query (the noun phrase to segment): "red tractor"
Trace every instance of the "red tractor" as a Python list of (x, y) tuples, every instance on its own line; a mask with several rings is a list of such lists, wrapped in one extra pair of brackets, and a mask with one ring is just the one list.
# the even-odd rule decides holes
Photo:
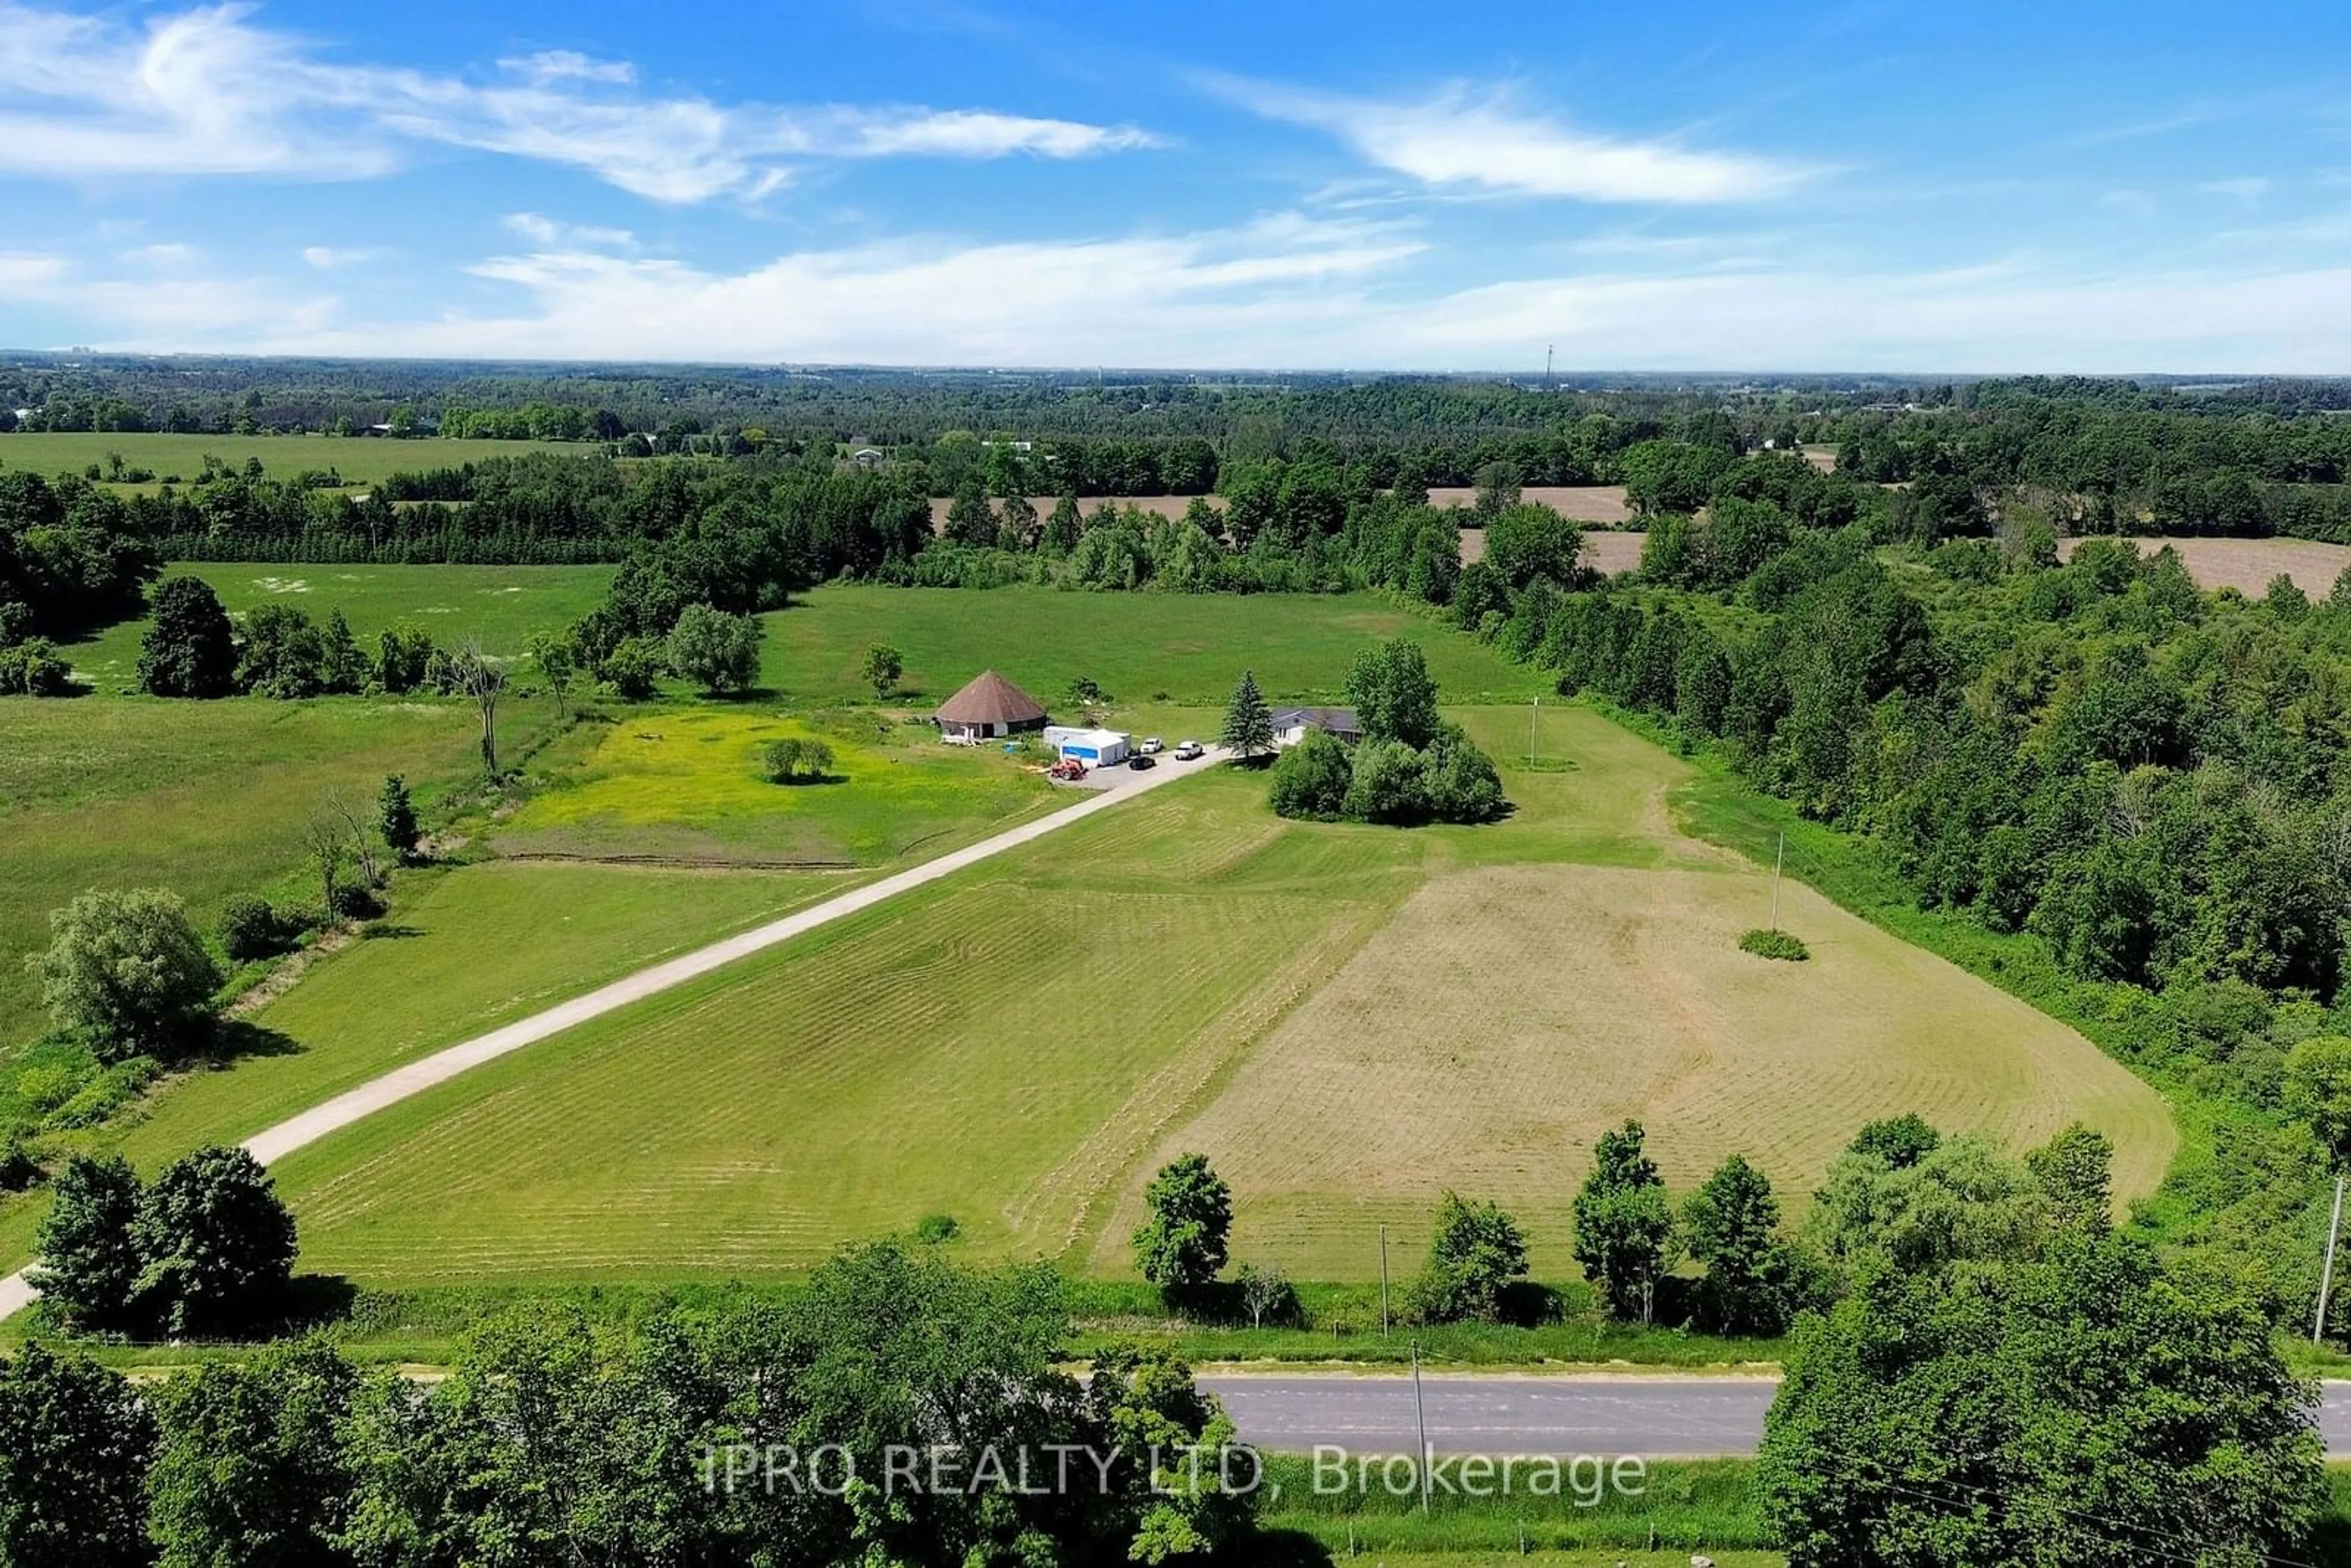
[(1087, 776), (1088, 768), (1084, 762), (1075, 758), (1064, 757), (1051, 765), (1048, 771), (1050, 778), (1059, 781), (1074, 782), (1081, 780)]

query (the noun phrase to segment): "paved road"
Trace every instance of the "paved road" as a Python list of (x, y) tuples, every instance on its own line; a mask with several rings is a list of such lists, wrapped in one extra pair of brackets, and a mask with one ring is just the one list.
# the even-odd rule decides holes
[[(1439, 1375), (1422, 1379), (1430, 1445), (1438, 1453), (1640, 1455), (1650, 1458), (1741, 1456), (1754, 1453), (1778, 1380), (1762, 1377), (1631, 1376), (1471, 1376)], [(1204, 1375), (1199, 1381), (1220, 1396), (1244, 1439), (1269, 1449), (1302, 1452), (1328, 1443), (1358, 1453), (1413, 1452), (1417, 1446), (1411, 1380), (1404, 1375)], [(2330, 1457), (2351, 1457), (2351, 1382), (2325, 1383), (2319, 1423)]]
[[(1156, 769), (1126, 773), (1116, 786), (1088, 793), (1072, 805), (758, 927), (614, 981), (594, 991), (407, 1064), (263, 1131), (244, 1145), (265, 1165), (477, 1066), (532, 1044), (1068, 826), (1120, 802), (1205, 768), (1225, 754), (1213, 747), (1205, 758), (1187, 764), (1166, 758)], [(0, 1279), (0, 1322), (30, 1305), (36, 1295), (23, 1271)]]

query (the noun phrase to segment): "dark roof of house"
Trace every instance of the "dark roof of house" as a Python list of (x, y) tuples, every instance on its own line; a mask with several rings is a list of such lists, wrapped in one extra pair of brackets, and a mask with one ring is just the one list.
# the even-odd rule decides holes
[(1287, 729), (1301, 724), (1338, 733), (1361, 733), (1361, 726), (1354, 709), (1347, 707), (1312, 706), (1276, 710), (1270, 716), (1275, 729)]
[(1037, 701), (993, 669), (986, 670), (941, 705), (934, 716), (938, 722), (962, 724), (1030, 724), (1046, 718), (1046, 710)]

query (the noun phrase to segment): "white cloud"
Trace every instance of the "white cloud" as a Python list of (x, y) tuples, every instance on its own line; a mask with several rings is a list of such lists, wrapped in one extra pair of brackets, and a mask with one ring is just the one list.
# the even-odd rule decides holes
[[(2135, 276), (2036, 272), (2012, 261), (1922, 275), (1757, 263), (1668, 274), (1626, 269), (1531, 277), (1447, 291), (1413, 286), (1402, 265), (1420, 254), (1420, 243), (1396, 230), (1282, 218), (1238, 229), (1177, 236), (964, 246), (912, 243), (793, 254), (743, 273), (713, 273), (678, 262), (572, 252), (494, 258), (475, 270), (523, 291), (522, 308), (238, 337), (237, 346), (276, 351), (754, 361), (1484, 369), (1536, 363), (1549, 343), (1564, 367), (1672, 369), (2331, 372), (2351, 359), (2351, 267)], [(185, 338), (128, 346), (185, 347)]]
[(627, 84), (636, 80), (635, 68), (630, 62), (597, 60), (576, 50), (549, 50), (525, 57), (502, 58), (497, 63), (501, 70), (539, 85), (567, 80)]
[(0, 0), (0, 172), (77, 178), (135, 174), (269, 174), (325, 180), (384, 174), (401, 162), (400, 139), (451, 144), (578, 167), (633, 193), (672, 204), (761, 196), (790, 178), (791, 161), (904, 156), (994, 158), (1019, 153), (1067, 159), (1156, 145), (1158, 140), (1136, 129), (920, 106), (792, 108), (639, 93), (632, 66), (560, 49), (498, 61), (499, 74), (486, 81), (381, 66), (329, 63), (299, 38), (255, 25), (243, 5), (205, 6), (156, 18), (144, 26)]
[(2257, 204), (2270, 189), (2272, 183), (2267, 177), (2241, 177), (2204, 183), (2196, 187), (2201, 192), (2236, 201), (2247, 205)]
[(1420, 304), (1390, 322), (1397, 363), (1479, 364), (1526, 362), (1526, 342), (1557, 342), (1560, 363), (1584, 368), (2134, 372), (2137, 371), (2331, 372), (2351, 359), (2351, 268), (2136, 275), (2037, 272), (2005, 264), (1927, 275), (1781, 268), (1663, 277), (1618, 274), (1514, 281), (1471, 288)]
[(52, 253), (0, 254), (0, 283), (13, 306), (49, 306), (97, 329), (90, 337), (126, 343), (165, 342), (214, 346), (259, 340), (264, 335), (324, 332), (331, 328), (340, 313), (340, 302), (334, 295), (303, 293), (279, 279), (256, 276), (221, 277), (186, 271), (175, 273), (168, 287), (158, 287), (152, 269), (130, 257), (127, 270), (109, 275), (84, 259)]
[(625, 229), (569, 224), (528, 212), (509, 214), (502, 221), (505, 228), (543, 248), (551, 250), (632, 249), (636, 243), (635, 235)]
[(1817, 172), (1794, 163), (1758, 155), (1688, 149), (1667, 141), (1626, 141), (1580, 131), (1542, 116), (1518, 111), (1500, 94), (1476, 97), (1458, 85), (1424, 99), (1388, 102), (1219, 77), (1204, 77), (1204, 87), (1262, 116), (1327, 131), (1368, 161), (1439, 190), (1623, 203), (1706, 204), (1751, 200), (1778, 193)]
[(0, 171), (71, 177), (124, 174), (273, 174), (351, 179), (383, 172), (393, 163), (386, 149), (363, 138), (305, 133), (300, 110), (316, 99), (318, 70), (300, 57), (291, 38), (246, 26), (238, 7), (214, 5), (155, 19), (143, 28), (0, 1)]
[(387, 253), (381, 247), (335, 247), (324, 246), (312, 246), (304, 248), (300, 253), (303, 261), (315, 270), (327, 271), (360, 265), (381, 258)]
[[(793, 253), (742, 273), (713, 272), (668, 258), (623, 256), (578, 247), (491, 257), (471, 269), (480, 279), (516, 289), (511, 308), (478, 308), (422, 321), (371, 320), (255, 334), (240, 329), (235, 344), (258, 351), (558, 358), (902, 362), (1259, 363), (1279, 359), (1307, 330), (1335, 338), (1371, 308), (1365, 285), (1423, 250), (1422, 240), (1393, 225), (1322, 222), (1283, 214), (1230, 228), (1179, 235), (987, 244), (924, 239)], [(114, 347), (205, 347), (202, 339), (148, 330)]]

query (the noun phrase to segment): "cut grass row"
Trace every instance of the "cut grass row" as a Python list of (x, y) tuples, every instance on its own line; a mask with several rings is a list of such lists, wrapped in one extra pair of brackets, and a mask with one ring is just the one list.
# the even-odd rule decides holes
[[(952, 1213), (976, 1258), (1050, 1256), (1091, 1275), (1121, 1278), (1146, 1174), (1176, 1148), (1204, 1148), (1238, 1187), (1235, 1255), (1316, 1281), (1375, 1279), (1381, 1224), (1408, 1271), (1446, 1186), (1512, 1203), (1533, 1239), (1538, 1273), (1567, 1273), (1565, 1212), (1597, 1130), (1639, 1114), (1672, 1181), (1685, 1189), (1733, 1148), (1755, 1156), (1797, 1208), (1833, 1154), (1867, 1117), (1922, 1107), (1952, 1127), (1991, 1126), (2018, 1143), (2089, 1113), (2116, 1140), (2124, 1186), (2142, 1192), (2161, 1170), (2171, 1134), (2159, 1099), (2075, 1035), (1849, 915), (1792, 890), (1820, 955), (1811, 966), (1767, 966), (1735, 948), (1770, 894), (1767, 878), (1671, 832), (1663, 802), (1682, 765), (1586, 711), (1552, 710), (1541, 745), (1568, 765), (1506, 775), (1518, 813), (1494, 828), (1415, 831), (1281, 822), (1268, 811), (1262, 777), (1219, 769), (461, 1079), (289, 1159), (279, 1170), (316, 1265), (380, 1286), (789, 1277), (841, 1243)], [(1528, 715), (1468, 712), (1490, 746)]]
[[(120, 1149), (149, 1170), (203, 1143), (232, 1143), (440, 1046), (495, 1028), (643, 967), (754, 925), (850, 884), (841, 877), (814, 873), (752, 873), (495, 862), (413, 873), (392, 917), (343, 951), (323, 960), (257, 1018), (258, 1049), (220, 1067), (188, 1073), (159, 1089), (141, 1116), (78, 1139), (90, 1151)], [(14, 1268), (26, 1259), (42, 1203), (37, 1193), (0, 1207), (0, 1267)]]

